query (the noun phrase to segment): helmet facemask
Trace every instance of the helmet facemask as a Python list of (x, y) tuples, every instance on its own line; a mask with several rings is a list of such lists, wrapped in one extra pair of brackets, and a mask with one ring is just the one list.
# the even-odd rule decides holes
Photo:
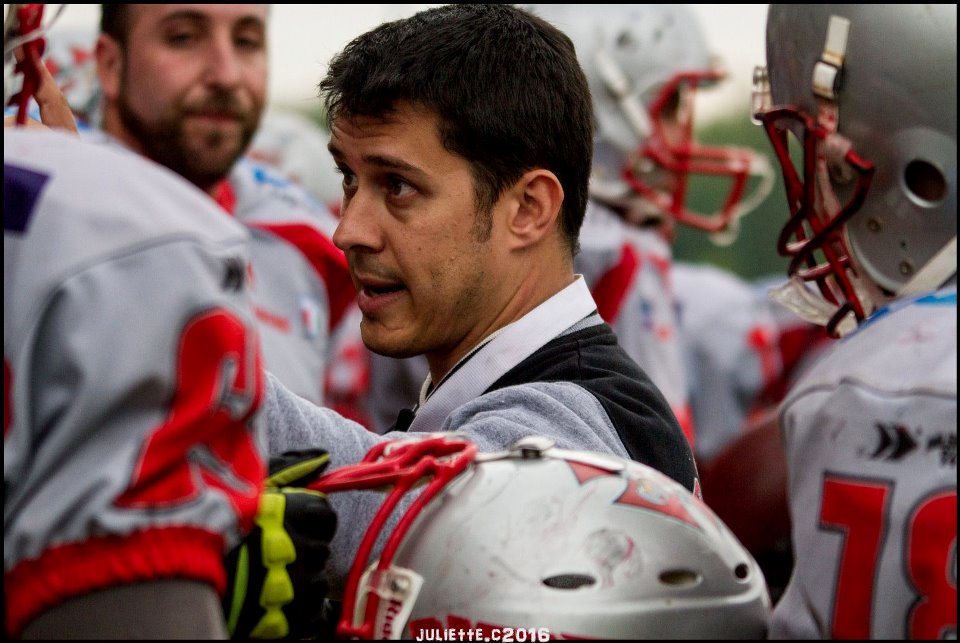
[[(778, 238), (777, 252), (790, 259), (788, 269), (789, 281), (778, 289), (770, 290), (771, 297), (806, 320), (824, 326), (832, 337), (839, 337), (851, 331), (875, 309), (878, 297), (872, 296), (869, 282), (863, 279), (848, 246), (845, 225), (863, 207), (874, 173), (874, 165), (856, 153), (851, 142), (837, 131), (840, 117), (836, 92), (840, 85), (849, 21), (838, 18), (831, 20), (823, 52), (815, 65), (811, 88), (817, 111), (815, 116), (794, 105), (771, 105), (769, 74), (764, 66), (754, 71), (753, 120), (764, 128), (782, 170), (790, 215)], [(791, 155), (791, 140), (800, 157), (796, 166)], [(810, 282), (815, 282), (820, 296), (805, 286)]]
[(61, 14), (66, 5), (60, 5), (58, 10), (47, 23), (43, 24), (45, 4), (16, 4), (8, 6), (4, 22), (4, 107), (17, 105), (16, 125), (26, 125), (29, 104), (39, 87), (42, 77), (41, 66), (46, 44), (45, 35), (54, 22)]
[[(694, 135), (694, 105), (698, 89), (718, 82), (726, 76), (719, 70), (681, 72), (675, 75), (661, 87), (649, 108), (650, 131), (624, 165), (622, 178), (633, 191), (676, 222), (707, 232), (716, 245), (728, 245), (736, 239), (739, 231), (739, 218), (757, 206), (768, 195), (773, 183), (773, 173), (766, 158), (749, 149), (730, 146), (710, 146), (699, 144)], [(712, 213), (697, 212), (688, 204), (691, 179), (697, 177), (718, 178), (726, 182), (725, 196), (720, 206)], [(747, 195), (748, 179), (759, 176), (761, 182)]]
[[(467, 468), (477, 455), (477, 446), (467, 441), (438, 435), (377, 444), (358, 464), (331, 471), (310, 487), (325, 493), (348, 490), (371, 489), (388, 490), (387, 496), (368, 528), (357, 552), (346, 582), (340, 621), (337, 626), (337, 635), (342, 638), (357, 638), (367, 640), (378, 638), (396, 638), (396, 627), (403, 627), (419, 592), (420, 582), (416, 575), (393, 565), (396, 552), (417, 516), (449, 483)], [(377, 561), (368, 566), (373, 548), (400, 500), (415, 487), (421, 485), (425, 487), (401, 517), (386, 543)]]
[[(863, 204), (874, 173), (874, 165), (855, 154), (848, 140), (817, 123), (814, 118), (795, 107), (778, 106), (755, 114), (769, 138), (782, 168), (790, 215), (779, 236), (777, 244), (778, 253), (789, 258), (788, 272), (791, 281), (773, 297), (809, 321), (824, 325), (833, 337), (847, 333), (872, 312), (876, 304), (870, 297), (854, 263), (845, 238), (844, 226)], [(797, 141), (801, 157), (798, 170), (790, 154), (790, 139)], [(820, 305), (810, 296), (804, 283), (814, 282), (822, 297)], [(842, 203), (835, 187), (842, 184), (845, 199)]]

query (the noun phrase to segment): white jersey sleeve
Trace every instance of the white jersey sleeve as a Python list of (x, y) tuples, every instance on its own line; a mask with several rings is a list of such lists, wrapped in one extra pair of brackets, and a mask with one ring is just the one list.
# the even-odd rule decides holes
[(880, 310), (855, 332), (826, 350), (797, 383), (781, 406), (781, 423), (789, 470), (789, 492), (795, 565), (787, 590), (775, 609), (771, 633), (774, 638), (922, 639), (955, 638), (957, 609), (957, 317), (955, 287)]
[(175, 578), (200, 581), (222, 591), (226, 581), (221, 557), (252, 526), (263, 476), (266, 441), (258, 426), (264, 382), (246, 287), (248, 234), (200, 192), (168, 171), (130, 153), (51, 132), (4, 131), (4, 571), (7, 633), (14, 635), (41, 612), (72, 597), (115, 585)]

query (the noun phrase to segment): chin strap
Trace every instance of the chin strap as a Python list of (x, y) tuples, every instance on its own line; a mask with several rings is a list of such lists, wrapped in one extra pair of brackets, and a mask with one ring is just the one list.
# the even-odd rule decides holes
[[(851, 309), (840, 320), (834, 321), (841, 307), (829, 302), (818, 293), (807, 287), (802, 279), (794, 275), (786, 282), (780, 286), (769, 288), (768, 293), (769, 298), (809, 323), (821, 326), (828, 327), (833, 335), (841, 337), (856, 329), (858, 323), (855, 315)], [(865, 297), (866, 293), (857, 293), (862, 302), (873, 301)]]
[[(769, 289), (768, 294), (772, 300), (807, 321), (816, 325), (827, 326), (839, 310), (838, 306), (832, 304), (806, 286), (802, 279), (795, 276), (780, 286)], [(917, 296), (936, 290), (957, 274), (957, 237), (954, 236), (907, 282), (896, 293), (896, 298)], [(841, 337), (855, 329), (858, 324), (855, 316), (851, 311), (835, 325), (834, 332)], [(858, 282), (854, 281), (853, 285), (862, 303), (873, 301), (859, 286)]]

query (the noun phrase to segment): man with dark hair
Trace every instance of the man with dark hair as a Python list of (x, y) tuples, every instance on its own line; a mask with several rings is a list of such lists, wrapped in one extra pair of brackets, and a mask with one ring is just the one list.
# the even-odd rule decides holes
[[(345, 252), (358, 293), (363, 341), (374, 352), (397, 357), (425, 354), (431, 370), (415, 409), (402, 411), (394, 430), (380, 436), (301, 401), (269, 377), (267, 415), (272, 451), (319, 443), (329, 448), (333, 467), (358, 462), (376, 443), (410, 434), (457, 430), (485, 451), (502, 451), (532, 433), (549, 437), (558, 447), (616, 454), (651, 465), (696, 492), (697, 474), (690, 449), (664, 396), (619, 346), (615, 334), (601, 319), (583, 278), (574, 272), (573, 261), (586, 205), (593, 140), (591, 97), (570, 38), (540, 18), (511, 5), (448, 5), (380, 26), (354, 39), (333, 61), (319, 87), (331, 124), (330, 150), (343, 176), (344, 200), (334, 242)], [(379, 508), (380, 498), (368, 493), (344, 492), (330, 497), (342, 520), (330, 552), (335, 584), (345, 576), (369, 520)]]

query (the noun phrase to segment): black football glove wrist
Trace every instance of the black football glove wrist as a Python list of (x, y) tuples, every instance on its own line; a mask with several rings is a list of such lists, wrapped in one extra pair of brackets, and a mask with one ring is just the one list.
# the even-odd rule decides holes
[(336, 527), (336, 517), (324, 494), (305, 488), (307, 484), (320, 477), (329, 462), (329, 454), (319, 449), (287, 452), (271, 459), (269, 476), (262, 494), (254, 528), (244, 541), (227, 555), (225, 562), (229, 583), (224, 600), (224, 612), (232, 639), (314, 638), (323, 629), (322, 604), (328, 588), (324, 567), (329, 556), (329, 544)]

